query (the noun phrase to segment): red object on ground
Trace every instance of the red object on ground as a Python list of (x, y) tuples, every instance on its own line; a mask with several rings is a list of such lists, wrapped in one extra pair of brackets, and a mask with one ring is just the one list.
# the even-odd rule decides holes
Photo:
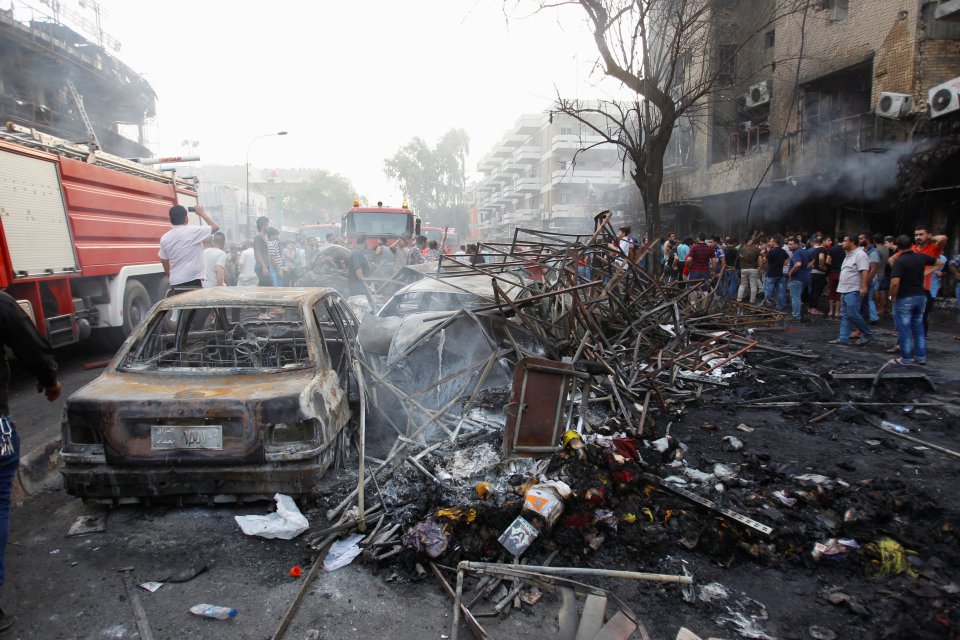
[(290, 569), (289, 573), (291, 577), (296, 578), (301, 576), (302, 574), (302, 568), (299, 566), (295, 566)]

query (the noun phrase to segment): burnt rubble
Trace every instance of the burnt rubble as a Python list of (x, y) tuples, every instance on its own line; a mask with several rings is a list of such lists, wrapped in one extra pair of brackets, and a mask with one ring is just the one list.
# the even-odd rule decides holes
[[(958, 453), (882, 419), (901, 415), (957, 426), (941, 399), (923, 400), (933, 384), (928, 376), (824, 360), (813, 350), (783, 344), (784, 317), (768, 309), (722, 300), (712, 283), (660, 283), (633, 266), (611, 244), (615, 236), (606, 211), (589, 237), (518, 230), (510, 245), (480, 245), (489, 261), (478, 265), (445, 256), (430, 277), (453, 281), (465, 274), (491, 277), (491, 302), (439, 315), (400, 351), (373, 365), (359, 363), (355, 371), (368, 402), (362, 432), (360, 482), (328, 499), (329, 526), (311, 533), (308, 544), (321, 553), (341, 535), (361, 531), (363, 560), (400, 580), (435, 579), (454, 600), (454, 638), (461, 620), (475, 637), (485, 637), (484, 618), (532, 608), (545, 598), (558, 605), (559, 636), (594, 637), (673, 637), (681, 624), (652, 618), (640, 603), (671, 598), (728, 636), (765, 638), (769, 606), (721, 584), (724, 569), (744, 565), (783, 572), (816, 572), (824, 585), (816, 599), (844, 612), (858, 633), (845, 636), (815, 620), (791, 637), (956, 637), (960, 623), (958, 515), (936, 487), (925, 488), (893, 473), (866, 478), (859, 457), (869, 450), (940, 459), (955, 478)], [(790, 430), (831, 438), (827, 423), (867, 427), (871, 434), (828, 472), (821, 472), (789, 452)], [(504, 272), (522, 270), (534, 281), (525, 296), (506, 298), (498, 285)], [(691, 576), (685, 556), (707, 559), (714, 579)], [(574, 596), (586, 600), (579, 622), (569, 608)], [(375, 432), (393, 446), (365, 448)], [(634, 579), (639, 586), (626, 590), (621, 580)], [(684, 628), (678, 637), (698, 637)]]

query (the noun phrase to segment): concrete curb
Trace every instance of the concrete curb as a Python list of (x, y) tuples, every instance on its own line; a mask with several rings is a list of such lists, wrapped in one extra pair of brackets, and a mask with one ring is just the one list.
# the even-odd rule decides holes
[(56, 487), (60, 481), (59, 471), (61, 466), (60, 450), (61, 446), (61, 438), (57, 435), (29, 452), (21, 456), (19, 468), (13, 482), (12, 497), (12, 503), (20, 502), (41, 491)]

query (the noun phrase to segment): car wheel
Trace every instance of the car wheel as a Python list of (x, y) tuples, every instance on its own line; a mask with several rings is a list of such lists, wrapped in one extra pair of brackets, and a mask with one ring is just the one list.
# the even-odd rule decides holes
[(139, 281), (133, 280), (128, 280), (125, 288), (123, 304), (123, 334), (124, 338), (128, 337), (143, 320), (147, 317), (147, 313), (151, 306), (150, 298), (146, 289)]

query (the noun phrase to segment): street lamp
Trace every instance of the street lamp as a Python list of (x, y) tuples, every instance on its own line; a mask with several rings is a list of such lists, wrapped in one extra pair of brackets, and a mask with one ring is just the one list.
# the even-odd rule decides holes
[(246, 231), (249, 235), (250, 227), (249, 229), (250, 205), (249, 201), (250, 191), (250, 167), (249, 158), (251, 146), (256, 140), (273, 136), (283, 136), (287, 135), (288, 131), (280, 131), (280, 132), (264, 134), (257, 136), (250, 140), (247, 148), (245, 165), (246, 171), (246, 198), (245, 202), (246, 216)]

